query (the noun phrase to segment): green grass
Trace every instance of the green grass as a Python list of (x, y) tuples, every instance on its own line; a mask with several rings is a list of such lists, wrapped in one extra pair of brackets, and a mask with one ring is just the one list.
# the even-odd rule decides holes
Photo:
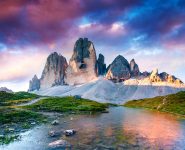
[(28, 121), (32, 122), (29, 120), (34, 120), (39, 122), (42, 121), (43, 117), (43, 116), (37, 113), (30, 111), (24, 110), (20, 110), (9, 108), (1, 108), (0, 111), (0, 126), (6, 124), (15, 124), (20, 123), (22, 124), (30, 122)]
[(0, 136), (0, 145), (7, 144), (8, 144), (14, 141), (19, 139), (21, 137), (18, 135), (6, 135), (4, 136)]
[(22, 110), (10, 108), (7, 108), (3, 107), (5, 108), (0, 108), (0, 145), (5, 144), (9, 144), (9, 143), (19, 139), (20, 138), (19, 133), (20, 132), (23, 130), (31, 128), (36, 125), (39, 124), (40, 124), (46, 121), (46, 117), (38, 113), (26, 110)]
[(76, 111), (105, 111), (109, 104), (104, 104), (89, 100), (85, 99), (76, 99), (73, 97), (53, 97), (49, 98), (43, 99), (34, 104), (28, 106), (24, 106), (21, 108), (31, 109), (29, 110), (44, 111), (54, 111), (59, 112)]
[(137, 100), (128, 101), (128, 102), (123, 105), (127, 107), (138, 108), (145, 108), (149, 109), (156, 110), (164, 112), (168, 112), (176, 114), (185, 115), (185, 92), (183, 91), (175, 94), (171, 94), (166, 96), (161, 96), (153, 98), (149, 98)]
[(9, 93), (1, 91), (0, 92), (0, 106), (7, 106), (14, 105), (27, 102), (31, 100), (39, 97), (38, 95), (26, 92), (21, 92)]

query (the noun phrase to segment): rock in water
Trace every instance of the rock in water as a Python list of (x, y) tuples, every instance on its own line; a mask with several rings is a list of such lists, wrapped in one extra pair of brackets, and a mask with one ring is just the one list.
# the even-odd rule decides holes
[(98, 75), (105, 75), (106, 71), (106, 64), (104, 62), (104, 56), (101, 54), (100, 53), (97, 61), (97, 71)]
[(50, 87), (57, 85), (63, 85), (64, 83), (64, 78), (66, 69), (68, 65), (65, 57), (64, 57), (56, 52), (53, 53), (48, 56), (43, 72), (42, 71), (42, 75), (40, 81), (40, 88), (42, 89)]
[(86, 38), (82, 39), (83, 38), (79, 38), (76, 42), (74, 47), (73, 54), (69, 62), (69, 65), (66, 71), (66, 75), (65, 82), (70, 85), (73, 85), (85, 83), (97, 78), (96, 60), (96, 52), (93, 43)]
[(31, 79), (33, 80), (30, 80), (29, 85), (29, 90), (27, 91), (33, 91), (41, 89), (40, 88), (40, 81), (36, 75), (33, 75), (35, 76)]
[(106, 75), (106, 78), (114, 81), (117, 82), (123, 81), (129, 79), (131, 77), (130, 70), (130, 66), (128, 62), (123, 56), (119, 55), (119, 57), (118, 55), (110, 65), (108, 71)]
[(131, 75), (132, 77), (136, 77), (140, 75), (140, 73), (138, 65), (136, 64), (134, 59), (133, 58), (130, 62), (130, 67)]

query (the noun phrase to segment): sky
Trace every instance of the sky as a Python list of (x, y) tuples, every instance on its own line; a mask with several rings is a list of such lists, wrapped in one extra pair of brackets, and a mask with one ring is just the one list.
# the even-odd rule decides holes
[(47, 57), (50, 53), (56, 51), (60, 53), (69, 60), (72, 54), (75, 41), (80, 37), (86, 37), (94, 43), (97, 54), (102, 53), (105, 57), (107, 65), (111, 63), (117, 55), (123, 55), (129, 62), (133, 57), (139, 66), (141, 71), (151, 71), (156, 68), (161, 72), (166, 72), (174, 75), (185, 82), (185, 1), (183, 0), (107, 0), (21, 0), (0, 0), (0, 87), (5, 86), (15, 91), (24, 90), (28, 89), (29, 80), (36, 74), (40, 78)]

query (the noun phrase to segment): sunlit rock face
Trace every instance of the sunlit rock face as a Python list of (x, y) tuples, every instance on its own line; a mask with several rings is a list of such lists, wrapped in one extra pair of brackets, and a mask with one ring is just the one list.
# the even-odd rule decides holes
[(165, 72), (163, 72), (159, 74), (158, 73), (158, 69), (154, 69), (150, 75), (150, 77), (149, 78), (151, 82), (164, 82), (176, 84), (179, 85), (177, 84), (182, 84), (183, 82), (179, 79), (174, 76), (169, 74)]
[(123, 81), (129, 79), (131, 77), (130, 68), (130, 64), (128, 62), (123, 56), (120, 55), (116, 57), (113, 62), (109, 65), (108, 70), (106, 76), (106, 78), (112, 80), (116, 82)]
[(69, 62), (69, 65), (66, 71), (65, 82), (70, 85), (74, 85), (81, 84), (91, 81), (97, 78), (97, 74), (96, 63), (97, 59), (96, 56), (96, 52), (93, 43), (86, 38), (79, 38), (76, 42), (74, 47), (73, 54)]
[(131, 75), (132, 77), (136, 77), (140, 75), (140, 71), (138, 65), (136, 64), (134, 59), (133, 58), (130, 62), (130, 67)]
[(29, 90), (27, 91), (33, 91), (41, 89), (40, 88), (40, 81), (36, 75), (33, 75), (35, 76), (31, 79), (33, 80), (30, 80), (29, 85)]
[(63, 85), (64, 83), (64, 78), (66, 69), (68, 66), (66, 59), (66, 58), (56, 52), (53, 53), (48, 56), (43, 72), (42, 71), (42, 75), (40, 81), (40, 88), (42, 89), (50, 87), (57, 85)]
[(97, 71), (98, 75), (105, 75), (106, 71), (106, 65), (104, 61), (104, 56), (101, 54), (100, 53), (97, 61)]

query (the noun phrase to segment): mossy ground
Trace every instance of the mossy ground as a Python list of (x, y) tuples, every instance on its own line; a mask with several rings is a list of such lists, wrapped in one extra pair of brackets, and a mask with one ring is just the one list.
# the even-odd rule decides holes
[(166, 112), (177, 114), (185, 116), (185, 92), (183, 91), (175, 94), (171, 94), (166, 96), (160, 96), (153, 98), (149, 98), (137, 100), (128, 101), (128, 102), (123, 105), (127, 107), (138, 108), (144, 108)]
[(43, 99), (39, 101), (38, 102), (28, 106), (24, 106), (21, 108), (26, 109), (27, 109), (39, 111), (48, 111), (63, 112), (76, 111), (74, 112), (90, 111), (94, 112), (99, 111), (105, 111), (109, 104), (98, 103), (98, 102), (93, 101), (85, 99), (79, 98), (81, 99), (76, 99), (73, 97), (51, 97), (49, 98)]
[(34, 94), (26, 92), (21, 92), (9, 93), (1, 91), (0, 92), (0, 106), (7, 106), (14, 105), (27, 102), (33, 99), (40, 97), (39, 95)]
[(5, 108), (0, 108), (0, 145), (3, 144), (8, 144), (13, 141), (19, 139), (19, 133), (23, 130), (28, 129), (32, 127), (45, 121), (46, 119), (47, 118), (42, 115), (31, 111), (15, 109), (4, 107)]

